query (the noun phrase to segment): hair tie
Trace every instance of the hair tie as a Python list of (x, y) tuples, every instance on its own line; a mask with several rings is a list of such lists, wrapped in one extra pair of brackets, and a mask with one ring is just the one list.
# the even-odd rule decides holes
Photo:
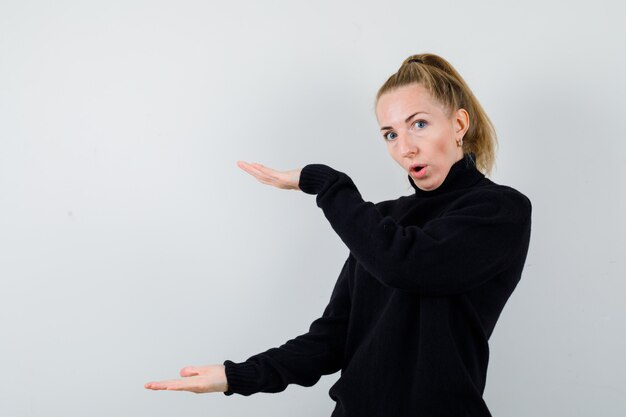
[(408, 64), (413, 62), (423, 64), (425, 63), (419, 58), (412, 58), (406, 61), (407, 65)]

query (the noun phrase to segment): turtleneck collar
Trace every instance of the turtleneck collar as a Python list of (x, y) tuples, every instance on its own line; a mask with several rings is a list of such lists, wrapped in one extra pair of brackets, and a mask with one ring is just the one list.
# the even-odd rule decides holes
[(475, 153), (464, 153), (463, 158), (456, 162), (452, 165), (448, 174), (441, 185), (435, 189), (429, 191), (421, 190), (415, 183), (409, 173), (407, 176), (411, 185), (415, 190), (415, 195), (422, 197), (437, 195), (450, 191), (466, 188), (474, 184), (485, 176), (475, 166)]

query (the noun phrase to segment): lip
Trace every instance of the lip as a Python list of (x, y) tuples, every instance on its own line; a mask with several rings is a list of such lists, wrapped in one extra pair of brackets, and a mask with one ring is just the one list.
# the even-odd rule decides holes
[[(421, 178), (425, 175), (428, 168), (428, 166), (424, 164), (414, 164), (410, 166), (410, 170), (409, 171), (412, 177), (417, 178)], [(422, 167), (422, 169), (418, 172), (414, 171), (416, 167)]]
[(415, 169), (417, 167), (423, 167), (427, 165), (425, 164), (416, 163), (411, 165), (409, 166), (411, 167), (409, 167), (411, 171)]

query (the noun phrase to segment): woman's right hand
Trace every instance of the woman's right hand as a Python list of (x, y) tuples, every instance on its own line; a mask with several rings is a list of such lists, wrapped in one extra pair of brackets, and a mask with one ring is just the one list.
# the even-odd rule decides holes
[(225, 392), (228, 388), (224, 365), (208, 365), (204, 366), (188, 366), (181, 369), (180, 373), (181, 379), (177, 379), (149, 382), (144, 385), (145, 389), (160, 390), (166, 390), (187, 391), (196, 393)]

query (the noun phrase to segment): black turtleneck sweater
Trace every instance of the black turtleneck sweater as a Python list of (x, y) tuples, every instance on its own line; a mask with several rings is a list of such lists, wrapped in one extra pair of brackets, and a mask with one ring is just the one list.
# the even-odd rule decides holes
[(316, 195), (316, 201), (333, 228), (350, 250), (323, 315), (312, 323), (308, 332), (239, 363), (224, 361), (228, 385), (225, 395), (281, 392), (291, 383), (310, 387), (323, 376), (341, 370), (341, 376), (328, 392), (336, 404), (332, 417), (491, 416), (482, 396), (485, 386), (489, 353), (488, 340), (504, 306), (520, 279), (528, 250), (531, 226), (531, 203), (527, 197), (511, 187), (495, 184), (474, 167), (474, 154), (467, 154), (453, 165), (443, 183), (432, 191), (420, 190), (408, 175), (415, 194), (377, 203), (364, 201), (353, 182), (346, 174), (319, 163), (302, 168), (299, 186), (303, 192)]

